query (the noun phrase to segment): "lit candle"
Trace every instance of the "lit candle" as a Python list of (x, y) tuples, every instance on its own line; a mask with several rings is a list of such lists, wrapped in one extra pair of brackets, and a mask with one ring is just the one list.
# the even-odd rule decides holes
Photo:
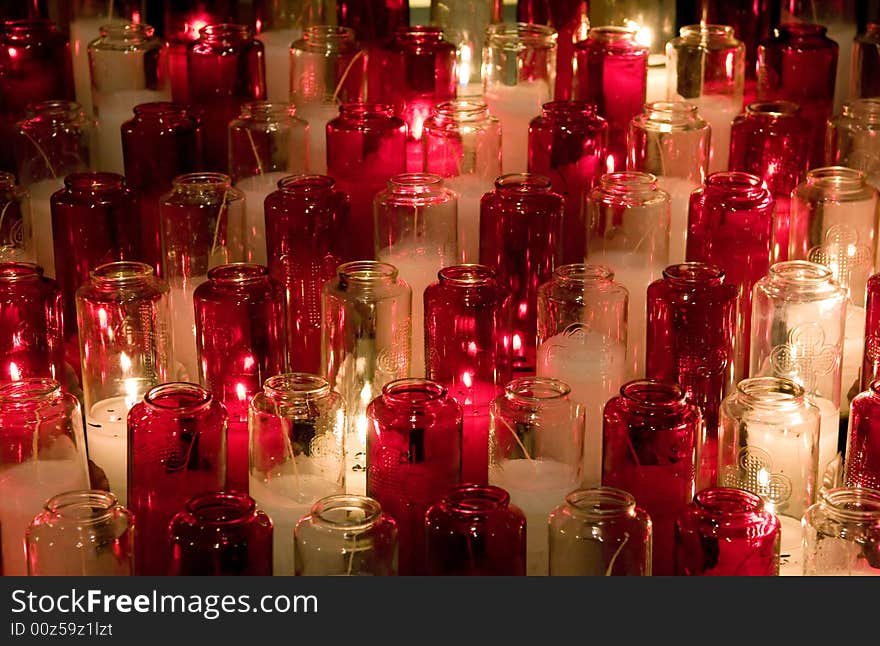
[(308, 134), (309, 172), (316, 174), (327, 174), (326, 147), (326, 124), (339, 115), (339, 106), (335, 103), (301, 103), (296, 106), (296, 115), (307, 122), (309, 126)]
[(50, 200), (52, 194), (64, 188), (63, 178), (53, 178), (39, 181), (27, 187), (31, 198), (31, 224), (33, 245), (37, 264), (43, 267), (45, 277), (55, 278), (55, 263)]
[(121, 505), (127, 505), (127, 427), (126, 422), (128, 410), (137, 402), (128, 403), (125, 395), (100, 401), (93, 405), (86, 418), (86, 431), (89, 459), (104, 471), (111, 490), (117, 497)]
[(288, 103), (290, 99), (290, 49), (293, 42), (299, 40), (302, 36), (302, 30), (295, 28), (264, 31), (255, 37), (264, 44), (267, 94), (268, 101), (275, 103)]
[(742, 111), (742, 98), (734, 96), (708, 95), (697, 98), (685, 99), (691, 103), (697, 106), (699, 115), (709, 123), (711, 130), (709, 172), (728, 171), (732, 122)]
[(284, 171), (275, 171), (245, 178), (237, 182), (235, 186), (244, 193), (246, 212), (245, 218), (246, 252), (245, 262), (267, 265), (267, 259), (264, 204), (267, 195), (277, 189), (278, 181), (291, 173)]
[(486, 91), (484, 98), (491, 114), (500, 120), (502, 135), (502, 169), (504, 174), (528, 172), (528, 131), (531, 120), (541, 114), (541, 106), (552, 99), (547, 81), (537, 80), (535, 81), (524, 81), (512, 86), (496, 84)]
[(493, 182), (474, 175), (462, 175), (444, 180), (446, 186), (458, 195), (457, 232), (460, 262), (467, 264), (474, 264), (479, 263), (480, 231), (480, 201), (484, 193), (492, 191), (494, 187)]

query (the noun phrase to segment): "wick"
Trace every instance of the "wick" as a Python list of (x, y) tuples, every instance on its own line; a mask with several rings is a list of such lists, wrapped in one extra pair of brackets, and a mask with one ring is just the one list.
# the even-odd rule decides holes
[(536, 465), (535, 461), (530, 455), (523, 443), (514, 429), (502, 418), (501, 421), (504, 426), (507, 427), (510, 432), (522, 451), (526, 459), (527, 459)]
[(248, 129), (245, 130), (252, 150), (257, 164), (258, 174), (263, 176), (264, 172), (261, 160), (256, 147), (251, 131)]
[[(7, 210), (11, 206), (12, 202), (11, 200), (5, 204), (3, 208), (0, 212), (0, 233), (2, 233), (3, 228), (3, 224)], [(10, 245), (14, 247), (14, 242), (13, 238), (14, 234), (10, 234)]]
[(347, 77), (355, 62), (364, 55), (365, 50), (361, 49), (351, 60), (344, 71), (333, 93), (332, 100), (334, 103), (338, 101), (338, 96)]
[(220, 207), (218, 211), (215, 226), (215, 228), (209, 262), (213, 259), (214, 255), (217, 250), (219, 241), (219, 235), (221, 223), (226, 209), (228, 190), (228, 188), (224, 190)]
[(58, 177), (56, 172), (43, 148), (40, 145), (26, 130), (20, 131), (33, 143), (37, 150), (44, 160), (47, 167), (51, 174), (54, 180), (58, 178)]
[(276, 403), (276, 413), (279, 417), (281, 425), (282, 434), (286, 453), (293, 465), (293, 473), (295, 485), (298, 494), (300, 487), (298, 469), (296, 459), (289, 435), (290, 426), (289, 425), (289, 420), (278, 410), (278, 406)]
[(613, 555), (605, 572), (605, 576), (611, 576), (614, 565), (617, 559), (624, 547), (627, 543), (630, 537), (629, 532), (624, 533), (624, 538)]

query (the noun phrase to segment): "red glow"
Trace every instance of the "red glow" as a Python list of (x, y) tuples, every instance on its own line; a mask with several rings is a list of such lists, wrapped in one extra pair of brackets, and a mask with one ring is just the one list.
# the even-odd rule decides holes
[(520, 336), (517, 332), (513, 337), (512, 348), (514, 352), (519, 352), (522, 348), (522, 341)]

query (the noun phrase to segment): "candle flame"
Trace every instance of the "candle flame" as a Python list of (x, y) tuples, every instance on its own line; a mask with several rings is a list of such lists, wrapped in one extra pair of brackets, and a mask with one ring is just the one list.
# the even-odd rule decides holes
[(520, 336), (517, 332), (513, 335), (512, 346), (513, 351), (518, 352), (522, 349), (522, 341)]
[(462, 375), (462, 381), (466, 388), (473, 388), (473, 379), (469, 371), (465, 371)]
[(472, 52), (469, 44), (463, 44), (459, 50), (458, 71), (458, 84), (463, 87), (468, 85), (470, 79), (471, 71)]
[(472, 341), (468, 343), (467, 352), (469, 356), (476, 356), (478, 350), (477, 346), (475, 342)]
[(125, 352), (123, 351), (120, 356), (120, 365), (121, 369), (124, 373), (128, 373), (130, 371), (132, 364), (131, 360)]
[(243, 402), (247, 399), (247, 390), (244, 384), (238, 381), (235, 386), (236, 397)]
[(138, 390), (138, 380), (133, 378), (125, 379), (125, 400), (126, 410), (130, 409), (139, 401), (140, 397)]
[(21, 375), (21, 371), (15, 362), (10, 362), (9, 367), (9, 371), (10, 377), (12, 381), (16, 381), (21, 380), (22, 376)]
[(252, 370), (255, 364), (255, 358), (251, 355), (247, 355), (244, 359), (244, 370)]
[(626, 19), (625, 24), (627, 28), (635, 32), (635, 41), (640, 44), (646, 47), (650, 47), (653, 42), (653, 32), (649, 27), (641, 25), (635, 21)]

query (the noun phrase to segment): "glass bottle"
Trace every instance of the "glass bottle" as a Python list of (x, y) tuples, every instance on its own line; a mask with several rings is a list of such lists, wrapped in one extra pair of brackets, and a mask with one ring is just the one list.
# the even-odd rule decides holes
[(378, 501), (362, 496), (340, 494), (323, 498), (314, 504), (309, 515), (303, 517), (296, 525), (294, 536), (296, 576), (391, 576), (397, 574), (398, 540), (397, 525), (393, 518), (383, 511)]
[(128, 507), (136, 518), (138, 538), (135, 545), (135, 575), (168, 575), (171, 560), (168, 527), (174, 515), (183, 508), (190, 498), (202, 492), (224, 490), (226, 481), (226, 444), (227, 416), (225, 408), (210, 392), (193, 383), (172, 382), (153, 387), (130, 411), (127, 420), (128, 444)]
[(867, 23), (862, 31), (854, 39), (852, 51), (852, 65), (850, 83), (850, 98), (855, 99), (880, 96), (880, 22), (876, 21)]
[(608, 121), (608, 152), (602, 170), (607, 172), (622, 171), (626, 169), (626, 131), (632, 118), (640, 113), (646, 100), (647, 80), (648, 48), (636, 40), (636, 32), (626, 27), (604, 26), (590, 28), (588, 38), (575, 43), (575, 72), (573, 98), (595, 104), (599, 114)]
[(585, 489), (578, 489), (566, 495), (565, 501), (553, 510), (549, 517), (549, 576), (650, 576), (652, 572), (652, 522), (647, 513), (636, 505), (635, 497), (625, 491), (611, 487), (597, 487)]
[(42, 268), (35, 264), (24, 263), (0, 262), (0, 358), (0, 384), (18, 381), (22, 379), (42, 377), (59, 381), (63, 380), (64, 369), (61, 292), (55, 280), (44, 277)]
[(671, 201), (670, 240), (667, 264), (679, 264), (685, 261), (687, 238), (689, 202), (691, 193), (703, 184), (708, 170), (710, 138), (710, 126), (699, 113), (696, 104), (679, 101), (658, 101), (645, 104), (642, 113), (631, 120), (627, 134), (628, 169), (650, 173), (656, 177), (658, 187), (668, 193)]
[(0, 458), (3, 492), (0, 502), (0, 560), (3, 574), (7, 576), (23, 576), (27, 574), (27, 562), (25, 532), (34, 518), (43, 508), (47, 499), (64, 492), (89, 488), (89, 477), (80, 405), (73, 395), (63, 392), (58, 381), (42, 378), (25, 378), (0, 387), (0, 436), (3, 442)]
[(808, 156), (811, 143), (809, 123), (800, 116), (800, 109), (796, 104), (786, 101), (752, 103), (745, 107), (745, 112), (734, 119), (731, 131), (729, 167), (733, 171), (739, 171), (751, 174), (762, 179), (770, 190), (776, 203), (776, 213), (773, 254), (774, 263), (788, 260), (788, 249), (791, 193), (805, 177), (808, 167)]
[(694, 499), (678, 517), (675, 526), (675, 574), (682, 576), (775, 576), (779, 574), (780, 523), (774, 514), (764, 509), (764, 501), (757, 495), (745, 490), (721, 487), (713, 487), (698, 491)]
[(421, 377), (425, 376), (424, 290), (436, 280), (438, 271), (456, 262), (458, 256), (457, 241), (457, 201), (455, 193), (443, 187), (442, 178), (436, 175), (419, 173), (406, 173), (391, 178), (385, 190), (376, 195), (374, 202), (376, 247), (375, 255), (378, 260), (396, 267), (402, 280), (412, 288), (412, 329), (410, 376)]
[(34, 517), (25, 534), (28, 572), (29, 576), (131, 576), (133, 572), (135, 533), (134, 520), (131, 512), (118, 502), (114, 494), (99, 490), (74, 490), (55, 495), (47, 500), (43, 510)]
[(205, 170), (227, 173), (229, 157), (228, 125), (239, 115), (242, 105), (249, 101), (262, 101), (266, 99), (265, 64), (265, 53), (263, 44), (254, 38), (249, 27), (238, 24), (219, 23), (207, 25), (200, 30), (198, 40), (189, 45), (187, 53), (187, 72), (189, 80), (188, 101), (191, 106), (200, 111), (204, 134)]
[(11, 173), (0, 171), (0, 263), (11, 262), (35, 262), (30, 201), (30, 194), (26, 189), (16, 184), (16, 177)]
[(77, 104), (57, 99), (30, 105), (28, 116), (17, 125), (17, 134), (13, 141), (17, 166), (17, 176), (20, 182), (30, 193), (33, 241), (36, 263), (43, 267), (48, 277), (56, 278), (50, 197), (56, 192), (64, 188), (64, 179), (69, 174), (88, 171), (93, 166), (91, 153), (94, 123), (88, 119)]
[(662, 576), (674, 574), (674, 522), (679, 513), (691, 502), (695, 487), (696, 447), (702, 421), (699, 408), (687, 402), (684, 390), (674, 383), (651, 380), (635, 380), (622, 385), (619, 394), (606, 404), (604, 412), (602, 485), (615, 487), (631, 493), (650, 517), (653, 527), (652, 574)]
[(193, 298), (200, 383), (224, 405), (229, 415), (229, 425), (227, 433), (227, 486), (232, 490), (248, 492), (248, 407), (253, 396), (259, 393), (267, 379), (285, 370), (283, 297), (281, 284), (269, 277), (266, 266), (243, 263), (218, 265), (208, 271), (207, 280), (194, 289)]
[(366, 494), (366, 446), (368, 429), (367, 406), (389, 382), (405, 378), (409, 373), (411, 350), (411, 288), (399, 278), (395, 266), (373, 261), (355, 261), (339, 265), (335, 278), (326, 282), (322, 290), (321, 373), (342, 397), (346, 407), (346, 430), (345, 449), (347, 492), (358, 495)]
[(410, 23), (409, 0), (336, 0), (336, 6), (338, 23), (343, 26), (354, 30), (358, 41), (370, 45), (386, 41), (392, 37), (398, 27), (404, 27)]
[(524, 173), (500, 176), (495, 183), (495, 190), (484, 195), (481, 201), (480, 232), (480, 263), (494, 269), (500, 287), (509, 295), (502, 310), (502, 319), (508, 327), (504, 332), (502, 343), (511, 353), (514, 372), (533, 373), (536, 365), (537, 287), (551, 278), (555, 267), (562, 264), (564, 207), (562, 197), (552, 191), (549, 179), (540, 175)]
[(801, 545), (801, 518), (808, 507), (814, 502), (819, 485), (818, 472), (818, 444), (820, 425), (820, 411), (806, 394), (805, 389), (791, 380), (775, 377), (761, 377), (742, 380), (737, 387), (722, 403), (720, 414), (718, 472), (718, 486), (736, 488), (752, 492), (761, 497), (767, 510), (775, 514), (779, 520), (781, 529), (780, 565), (784, 570), (789, 558), (796, 557)]
[(289, 175), (305, 173), (309, 169), (308, 140), (309, 124), (296, 116), (294, 106), (286, 104), (275, 104), (261, 101), (245, 103), (238, 117), (229, 123), (229, 173), (234, 186), (244, 194), (246, 211), (246, 261), (266, 265), (267, 261), (264, 203), (267, 196), (276, 189), (279, 182)]
[(599, 186), (590, 193), (586, 207), (586, 256), (588, 262), (605, 265), (611, 269), (615, 278), (628, 292), (627, 373), (630, 378), (645, 374), (646, 288), (652, 282), (660, 278), (669, 254), (671, 203), (669, 194), (658, 188), (656, 178), (651, 174), (633, 171), (607, 173), (601, 177)]
[(91, 70), (91, 91), (94, 114), (97, 120), (97, 150), (98, 166), (101, 170), (123, 174), (124, 170), (123, 154), (120, 130), (122, 124), (132, 118), (132, 110), (139, 104), (170, 100), (170, 88), (168, 84), (167, 63), (163, 41), (155, 35), (154, 28), (146, 24), (128, 23), (117, 25), (110, 24), (100, 26), (100, 37), (88, 43), (88, 60)]
[(709, 174), (703, 186), (693, 192), (690, 200), (686, 257), (688, 262), (701, 262), (719, 267), (725, 274), (727, 281), (739, 289), (736, 353), (733, 378), (738, 381), (748, 374), (750, 329), (752, 310), (752, 288), (755, 283), (769, 272), (774, 242), (775, 202), (763, 179), (741, 171)]
[(858, 393), (869, 389), (871, 382), (880, 377), (880, 274), (874, 274), (867, 280), (866, 318), (863, 339), (863, 354)]
[(493, 486), (465, 484), (451, 489), (440, 501), (429, 508), (425, 515), (426, 551), (426, 573), (435, 576), (524, 576), (526, 571), (526, 519), (521, 510), (510, 504), (510, 497), (504, 489)]
[(868, 182), (880, 191), (880, 95), (876, 98), (854, 99), (844, 104), (841, 112), (829, 121), (826, 145), (826, 161), (831, 164), (862, 171), (866, 176)]
[(184, 508), (171, 519), (168, 530), (168, 541), (170, 552), (170, 576), (271, 576), (273, 568), (272, 542), (273, 538), (273, 523), (264, 511), (257, 509), (254, 500), (245, 493), (230, 491), (217, 491), (195, 495), (187, 501)]
[(444, 177), (444, 186), (456, 193), (458, 200), (458, 218), (457, 233), (460, 262), (472, 264), (479, 262), (480, 232), (480, 201), (483, 195), (493, 189), (495, 179), (501, 174), (501, 133), (499, 121), (496, 117), (489, 115), (488, 108), (480, 99), (461, 99), (435, 105), (431, 117), (424, 123), (424, 163), (426, 172)]
[(351, 217), (348, 237), (351, 242), (350, 252), (354, 258), (369, 260), (375, 257), (375, 227), (373, 211), (373, 200), (391, 178), (406, 171), (406, 126), (403, 120), (393, 115), (392, 107), (384, 104), (364, 103), (348, 103), (341, 106), (339, 116), (328, 123), (326, 133), (328, 174), (336, 180), (338, 188), (349, 195), (351, 202)]
[(725, 25), (696, 24), (682, 27), (678, 36), (667, 43), (667, 97), (671, 100), (684, 100), (698, 107), (700, 116), (709, 123), (711, 129), (709, 173), (728, 170), (729, 162), (731, 127), (733, 120), (743, 110), (746, 50), (744, 43), (735, 37), (733, 27)]
[(646, 344), (646, 376), (651, 379), (679, 384), (688, 402), (700, 408), (703, 425), (697, 443), (698, 468), (696, 489), (700, 490), (716, 483), (718, 414), (722, 399), (731, 391), (735, 383), (733, 375), (735, 352), (737, 288), (726, 282), (724, 271), (715, 266), (702, 263), (685, 263), (667, 267), (663, 272), (663, 277), (649, 285), (647, 292), (648, 322)]
[(169, 334), (171, 323), (168, 301), (168, 285), (156, 278), (152, 267), (140, 262), (121, 261), (102, 265), (90, 271), (90, 279), (78, 289), (76, 295), (76, 309), (82, 370), (82, 385), (89, 459), (104, 471), (110, 488), (122, 506), (127, 505), (127, 464), (128, 458), (126, 420), (129, 411), (153, 387), (172, 380), (174, 369)]
[(202, 167), (202, 130), (197, 116), (185, 105), (166, 102), (156, 102), (136, 105), (133, 110), (135, 116), (121, 125), (122, 152), (124, 163), (126, 184), (137, 196), (137, 219), (140, 223), (141, 260), (153, 266), (159, 275), (162, 271), (162, 257), (159, 208), (161, 196), (171, 190), (173, 179), (180, 175), (197, 171)]
[(880, 576), (880, 561), (877, 556), (880, 537), (880, 491), (862, 488), (837, 488), (821, 492), (819, 501), (805, 511), (803, 522), (804, 549), (803, 576)]
[[(490, 24), (502, 22), (503, 12), (503, 0), (430, 0), (430, 24), (440, 26), (444, 33), (444, 37), (454, 44), (456, 52), (457, 85), (460, 94), (481, 94), (481, 58), (483, 50), (486, 30)], [(536, 22), (528, 19), (522, 22)]]
[(502, 345), (503, 332), (502, 309), (505, 296), (498, 284), (493, 270), (483, 265), (456, 265), (442, 268), (438, 274), (438, 281), (428, 286), (424, 292), (425, 315), (425, 350), (427, 378), (444, 386), (463, 409), (462, 454), (462, 482), (486, 484), (488, 475), (488, 462), (489, 403), (500, 393), (511, 377), (509, 349)]
[(290, 99), (296, 106), (297, 114), (308, 122), (309, 169), (312, 173), (327, 174), (327, 162), (326, 123), (339, 116), (339, 104), (363, 101), (365, 97), (366, 65), (367, 60), (366, 51), (355, 40), (355, 33), (351, 28), (326, 25), (315, 25), (306, 29), (302, 38), (290, 46)]
[(399, 574), (404, 575), (422, 575), (426, 573), (425, 514), (432, 505), (440, 501), (450, 488), (460, 483), (462, 451), (462, 408), (439, 383), (423, 379), (400, 379), (387, 384), (367, 408), (368, 429), (366, 446), (367, 452), (366, 494), (377, 500), (398, 525), (399, 537)]
[(320, 498), (344, 493), (346, 475), (344, 449), (346, 426), (346, 407), (342, 397), (321, 377), (304, 373), (287, 373), (268, 378), (261, 392), (252, 399), (249, 409), (250, 451), (250, 492), (257, 504), (272, 518), (275, 528), (273, 569), (274, 575), (293, 575), (296, 566), (294, 554), (294, 529), (298, 521), (309, 512)]
[(877, 416), (880, 409), (880, 381), (872, 380), (865, 389), (853, 399), (848, 423), (843, 484), (848, 487), (861, 487), (880, 490), (880, 438), (880, 427)]
[(526, 23), (499, 23), (488, 26), (483, 53), (483, 98), (491, 114), (500, 120), (502, 135), (502, 169), (505, 174), (526, 172), (528, 165), (528, 128), (532, 119), (541, 114), (541, 107), (553, 98), (553, 90), (556, 82), (557, 32), (551, 27)]
[(174, 314), (171, 334), (178, 368), (185, 379), (196, 380), (199, 373), (198, 367), (193, 296), (195, 289), (207, 279), (209, 269), (220, 265), (245, 261), (245, 212), (243, 193), (231, 186), (229, 175), (217, 173), (187, 173), (173, 178), (171, 190), (160, 198), (159, 211), (163, 269), (161, 274), (171, 288), (170, 309)]
[(759, 101), (785, 100), (794, 102), (800, 106), (802, 116), (809, 122), (812, 135), (809, 156), (809, 167), (813, 168), (821, 165), (824, 159), (824, 146), (827, 120), (832, 116), (837, 72), (838, 43), (828, 38), (826, 26), (802, 22), (790, 22), (773, 29), (770, 36), (759, 45), (757, 60), (757, 88)]
[(565, 208), (563, 261), (567, 263), (581, 262), (584, 258), (586, 246), (585, 234), (584, 201), (605, 170), (605, 161), (608, 145), (608, 122), (596, 114), (596, 105), (579, 101), (555, 101), (544, 104), (541, 115), (532, 120), (529, 129), (529, 172), (547, 176), (564, 199)]
[(530, 576), (543, 576), (548, 574), (548, 516), (569, 493), (580, 485), (583, 475), (584, 412), (582, 407), (570, 399), (571, 388), (559, 380), (543, 377), (516, 378), (507, 384), (504, 394), (495, 399), (490, 406), (489, 449), (489, 484), (502, 488), (510, 495), (510, 501), (524, 513), (526, 518), (526, 573)]
[(537, 333), (538, 344), (536, 372), (538, 376), (558, 379), (571, 388), (571, 399), (584, 408), (585, 424), (583, 482), (585, 486), (598, 486), (601, 480), (602, 450), (601, 425), (604, 405), (619, 389), (626, 379), (627, 302), (629, 297), (626, 288), (614, 281), (613, 272), (606, 266), (579, 263), (558, 267), (550, 280), (539, 287), (537, 297), (538, 310)]

